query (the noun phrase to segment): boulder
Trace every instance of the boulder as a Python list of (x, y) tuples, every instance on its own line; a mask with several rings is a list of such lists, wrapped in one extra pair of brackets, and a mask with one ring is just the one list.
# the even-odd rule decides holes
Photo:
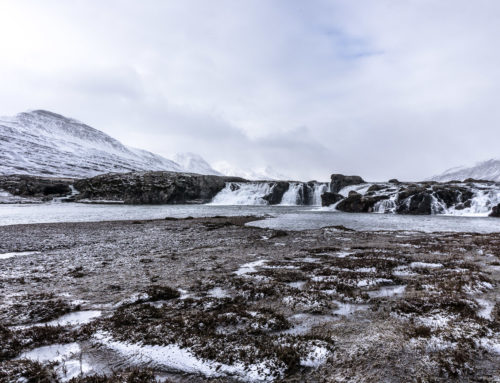
[(322, 206), (329, 206), (334, 204), (338, 202), (344, 198), (342, 195), (336, 193), (326, 192), (322, 194), (321, 197)]
[(488, 215), (491, 217), (496, 217), (500, 218), (500, 204), (499, 204), (494, 207), (493, 206), (492, 212)]
[(408, 191), (399, 194), (398, 199), (399, 201), (396, 211), (399, 214), (426, 215), (432, 214), (432, 199), (431, 192), (426, 190), (420, 190), (420, 188), (415, 188), (413, 193), (407, 196)]
[(336, 208), (341, 211), (354, 213), (373, 212), (373, 208), (375, 204), (379, 201), (384, 200), (389, 198), (389, 196), (363, 196), (358, 193), (351, 193), (348, 197), (339, 202)]
[(272, 188), (271, 192), (262, 198), (265, 200), (271, 205), (275, 205), (279, 204), (282, 200), (284, 194), (289, 188), (289, 183), (287, 182), (276, 182)]
[(159, 171), (153, 172), (109, 173), (75, 182), (75, 188), (81, 193), (76, 196), (77, 200), (98, 200), (121, 201), (128, 204), (190, 204), (210, 202), (216, 194), (224, 188), (227, 182), (246, 182), (246, 180), (235, 177), (228, 177)]
[(357, 176), (347, 176), (340, 174), (332, 174), (331, 177), (330, 192), (334, 193), (338, 193), (341, 189), (347, 186), (356, 185), (365, 183), (365, 182), (361, 177)]
[(391, 179), (387, 182), (389, 183), (399, 185), (401, 182), (397, 179)]

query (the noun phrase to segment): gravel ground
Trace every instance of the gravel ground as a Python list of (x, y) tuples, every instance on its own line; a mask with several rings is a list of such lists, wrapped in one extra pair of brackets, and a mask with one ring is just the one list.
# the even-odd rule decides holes
[(387, 232), (358, 232), (339, 227), (290, 232), (244, 226), (252, 217), (219, 218), (0, 226), (0, 381), (81, 382), (223, 382), (246, 381), (331, 382), (500, 382), (500, 238), (499, 234)]

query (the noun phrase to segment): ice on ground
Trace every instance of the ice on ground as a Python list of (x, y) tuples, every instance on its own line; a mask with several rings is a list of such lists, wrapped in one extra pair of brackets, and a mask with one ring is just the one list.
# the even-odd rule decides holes
[(489, 320), (493, 320), (492, 313), (495, 303), (491, 301), (484, 299), (477, 298), (476, 301), (479, 305), (481, 308), (478, 312), (478, 316), (485, 319)]
[(207, 296), (215, 298), (225, 298), (230, 297), (230, 295), (226, 290), (221, 288), (222, 287), (214, 287), (207, 292)]
[(17, 359), (27, 359), (44, 363), (49, 362), (57, 362), (58, 364), (55, 369), (60, 378), (64, 382), (68, 381), (71, 379), (87, 373), (91, 372), (92, 368), (89, 362), (82, 357), (82, 351), (78, 343), (70, 343), (68, 344), (58, 344), (36, 348), (30, 351), (22, 353)]
[(411, 268), (442, 268), (443, 266), (442, 264), (438, 263), (417, 262), (412, 262), (410, 265)]
[(374, 267), (364, 267), (362, 268), (358, 268), (354, 270), (355, 272), (362, 273), (374, 273), (376, 272), (376, 268)]
[(256, 261), (244, 264), (236, 271), (235, 272), (236, 275), (243, 275), (256, 272), (257, 271), (257, 267), (262, 266), (267, 262), (269, 262), (266, 260), (260, 260)]
[(405, 292), (406, 286), (404, 285), (396, 285), (394, 286), (385, 286), (380, 288), (380, 289), (373, 291), (369, 291), (368, 294), (371, 298), (388, 297), (396, 296), (397, 295), (401, 295)]
[(411, 276), (415, 276), (418, 274), (414, 272), (409, 270), (406, 266), (399, 266), (395, 268), (394, 268), (392, 272), (393, 275), (395, 276), (402, 277)]
[(353, 314), (354, 312), (368, 309), (368, 305), (357, 304), (345, 303), (338, 301), (334, 301), (334, 303), (339, 307), (333, 311), (333, 315), (334, 314), (341, 316), (348, 316)]
[(233, 365), (229, 365), (207, 360), (203, 360), (197, 357), (187, 348), (181, 348), (177, 345), (173, 344), (165, 346), (151, 345), (145, 345), (134, 343), (127, 343), (114, 340), (105, 333), (98, 333), (94, 336), (98, 342), (111, 349), (127, 357), (128, 361), (134, 364), (145, 364), (149, 366), (154, 365), (172, 370), (195, 374), (201, 374), (207, 377), (234, 376), (244, 381), (253, 382), (272, 382), (274, 378), (273, 372), (265, 362), (246, 366), (241, 363), (237, 363)]
[(300, 289), (302, 289), (307, 282), (305, 281), (294, 281), (296, 282), (292, 282), (288, 283), (289, 286), (293, 288)]
[(43, 325), (58, 326), (70, 326), (81, 325), (89, 323), (93, 320), (101, 316), (103, 312), (95, 310), (90, 310), (86, 311), (79, 311), (66, 314), (55, 320), (46, 323)]
[(30, 255), (39, 254), (39, 252), (33, 251), (27, 251), (25, 252), (14, 252), (4, 253), (0, 254), (0, 260), (8, 259), (11, 258), (19, 256), (25, 256)]

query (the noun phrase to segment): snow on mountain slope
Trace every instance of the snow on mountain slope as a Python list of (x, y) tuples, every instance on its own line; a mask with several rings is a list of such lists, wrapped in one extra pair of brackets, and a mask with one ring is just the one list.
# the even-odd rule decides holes
[(179, 172), (187, 171), (175, 162), (147, 151), (128, 147), (106, 134), (80, 122), (51, 112), (40, 110), (22, 113), (12, 117), (0, 117), (0, 175), (13, 174), (23, 174), (68, 177), (88, 177), (107, 172), (149, 171), (174, 171)]
[(481, 180), (500, 181), (500, 160), (496, 159), (492, 159), (478, 163), (471, 167), (458, 167), (450, 169), (439, 175), (430, 178), (430, 180), (444, 182), (455, 180), (463, 181), (464, 180), (470, 178)]
[(221, 176), (223, 174), (213, 169), (208, 162), (207, 162), (200, 156), (196, 154), (187, 152), (188, 153), (179, 153), (174, 156), (174, 160), (186, 171), (194, 173), (212, 175), (217, 175)]

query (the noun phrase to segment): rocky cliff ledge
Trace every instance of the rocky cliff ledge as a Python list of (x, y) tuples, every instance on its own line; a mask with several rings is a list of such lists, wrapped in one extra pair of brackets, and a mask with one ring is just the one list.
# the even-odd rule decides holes
[(55, 197), (59, 197), (67, 195), (71, 193), (70, 185), (75, 181), (67, 178), (41, 177), (37, 176), (21, 175), (9, 175), (7, 176), (0, 176), (0, 190), (3, 190), (15, 196), (27, 198), (34, 198), (42, 201), (46, 200), (50, 200)]
[(75, 181), (74, 186), (81, 193), (76, 196), (76, 201), (122, 201), (127, 204), (193, 204), (210, 202), (214, 196), (224, 188), (227, 182), (245, 182), (245, 180), (237, 177), (225, 177), (187, 173), (165, 172), (158, 171), (152, 172), (112, 173)]

